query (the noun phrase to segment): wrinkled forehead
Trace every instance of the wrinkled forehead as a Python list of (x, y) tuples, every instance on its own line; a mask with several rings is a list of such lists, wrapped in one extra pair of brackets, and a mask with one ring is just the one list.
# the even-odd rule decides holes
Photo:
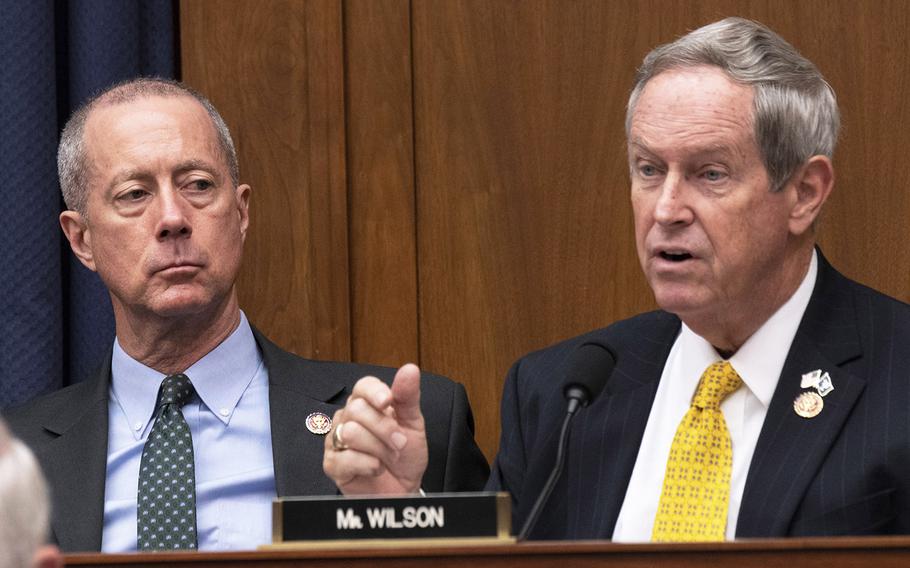
[(752, 87), (733, 81), (720, 68), (703, 66), (667, 70), (658, 74), (646, 83), (631, 111), (627, 141), (631, 150), (633, 146), (690, 143), (706, 146), (718, 146), (728, 144), (735, 138), (741, 143), (754, 145), (754, 93)]
[(218, 166), (228, 167), (226, 158), (223, 154), (215, 125), (204, 107), (191, 96), (140, 96), (127, 101), (99, 101), (99, 105), (91, 111), (87, 118), (83, 139), (92, 176), (107, 173), (97, 170), (110, 166), (115, 159), (127, 157), (134, 162), (134, 167), (140, 167), (143, 161), (161, 157), (165, 148), (187, 153), (181, 159), (206, 160), (216, 162)]

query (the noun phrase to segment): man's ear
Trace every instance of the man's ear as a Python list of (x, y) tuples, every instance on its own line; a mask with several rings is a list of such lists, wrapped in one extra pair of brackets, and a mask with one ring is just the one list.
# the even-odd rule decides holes
[(252, 188), (247, 184), (241, 184), (236, 189), (235, 197), (236, 196), (238, 210), (240, 215), (240, 228), (242, 237), (245, 240), (249, 223), (249, 205)]
[(93, 271), (96, 271), (91, 244), (91, 235), (90, 230), (83, 216), (78, 212), (70, 210), (66, 210), (61, 213), (59, 219), (61, 227), (68, 241), (73, 252), (84, 266)]
[(801, 235), (812, 228), (833, 188), (834, 182), (834, 170), (830, 159), (825, 156), (817, 155), (810, 158), (797, 172), (790, 182), (795, 188), (795, 200), (790, 212), (790, 232), (795, 235)]

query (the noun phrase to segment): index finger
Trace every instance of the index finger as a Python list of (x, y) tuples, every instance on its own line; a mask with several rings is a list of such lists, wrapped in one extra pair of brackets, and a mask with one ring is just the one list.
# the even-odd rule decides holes
[(366, 376), (357, 381), (348, 400), (349, 402), (354, 399), (360, 398), (365, 400), (371, 406), (381, 412), (390, 406), (393, 399), (391, 390), (389, 386), (377, 378), (372, 376)]

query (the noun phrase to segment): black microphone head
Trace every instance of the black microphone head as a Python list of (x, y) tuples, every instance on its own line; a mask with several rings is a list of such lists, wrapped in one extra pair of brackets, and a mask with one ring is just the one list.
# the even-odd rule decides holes
[(605, 345), (588, 341), (576, 348), (569, 361), (565, 385), (563, 391), (566, 398), (570, 400), (575, 399), (582, 407), (586, 406), (601, 393), (612, 373), (616, 363), (616, 357), (612, 349)]

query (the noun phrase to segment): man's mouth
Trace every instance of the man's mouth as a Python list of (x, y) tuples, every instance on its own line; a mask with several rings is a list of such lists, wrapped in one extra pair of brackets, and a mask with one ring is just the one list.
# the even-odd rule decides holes
[(198, 266), (192, 263), (177, 263), (175, 264), (169, 265), (165, 267), (165, 269), (169, 269), (190, 268)]
[(666, 250), (660, 252), (659, 255), (661, 258), (672, 262), (682, 262), (693, 258), (692, 255), (684, 251), (680, 251)]
[(156, 268), (153, 272), (158, 273), (179, 273), (196, 270), (200, 268), (198, 264), (186, 261), (179, 261), (181, 262), (170, 263)]

